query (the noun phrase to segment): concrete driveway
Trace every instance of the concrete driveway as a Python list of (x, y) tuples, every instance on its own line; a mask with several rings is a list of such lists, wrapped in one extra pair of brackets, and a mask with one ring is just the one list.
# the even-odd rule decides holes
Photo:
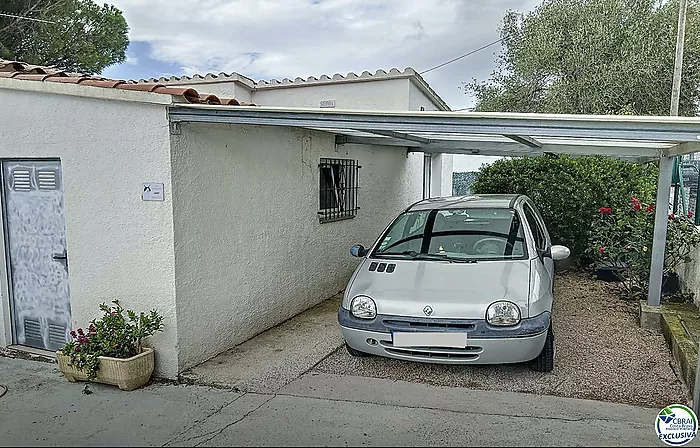
[(496, 366), (423, 364), (380, 357), (353, 358), (346, 351), (337, 325), (337, 310), (342, 298), (340, 294), (227, 352), (183, 374), (183, 378), (193, 383), (234, 389), (247, 392), (274, 393), (306, 372), (311, 372), (417, 382), (440, 386), (487, 390), (521, 392), (624, 403), (661, 409), (671, 403), (689, 403), (690, 395), (676, 373), (677, 366), (661, 333), (640, 328), (637, 319), (635, 303), (622, 301), (615, 294), (613, 285), (593, 280), (583, 272), (558, 273), (555, 282), (554, 326), (556, 335), (557, 357), (554, 371), (550, 373), (533, 372), (527, 365), (504, 365)]
[(92, 395), (82, 395), (82, 384), (70, 383), (60, 376), (54, 364), (0, 357), (0, 383), (8, 388), (0, 400), (0, 446), (297, 446), (599, 446), (604, 445), (661, 446), (655, 435), (653, 424), (658, 410), (610, 403), (526, 394), (439, 387), (407, 382), (349, 376), (306, 373), (273, 393), (238, 392), (199, 386), (155, 384), (127, 393), (110, 386), (94, 385)]

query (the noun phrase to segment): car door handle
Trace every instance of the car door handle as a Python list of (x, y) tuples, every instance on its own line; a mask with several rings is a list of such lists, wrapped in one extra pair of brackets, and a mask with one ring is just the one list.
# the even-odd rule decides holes
[(68, 265), (67, 255), (64, 251), (64, 253), (54, 253), (52, 256), (53, 260), (64, 262), (67, 269)]

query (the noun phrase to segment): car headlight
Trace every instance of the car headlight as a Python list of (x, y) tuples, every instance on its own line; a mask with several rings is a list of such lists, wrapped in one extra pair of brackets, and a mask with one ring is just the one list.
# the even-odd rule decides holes
[(376, 317), (376, 305), (374, 301), (369, 297), (360, 295), (353, 298), (351, 304), (350, 309), (352, 315), (358, 318), (367, 319), (372, 319)]
[(486, 315), (486, 319), (489, 324), (496, 326), (510, 326), (518, 324), (521, 319), (520, 309), (516, 304), (506, 301), (496, 301), (487, 308)]

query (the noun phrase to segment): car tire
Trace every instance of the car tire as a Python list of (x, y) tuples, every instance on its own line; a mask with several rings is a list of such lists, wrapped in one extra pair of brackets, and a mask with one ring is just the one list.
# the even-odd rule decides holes
[(531, 366), (532, 369), (539, 372), (550, 372), (554, 369), (555, 351), (554, 333), (551, 324), (550, 325), (544, 346), (540, 354), (532, 361)]
[(346, 343), (345, 346), (349, 354), (354, 357), (366, 357), (371, 356), (370, 354), (363, 352), (357, 350), (351, 347)]

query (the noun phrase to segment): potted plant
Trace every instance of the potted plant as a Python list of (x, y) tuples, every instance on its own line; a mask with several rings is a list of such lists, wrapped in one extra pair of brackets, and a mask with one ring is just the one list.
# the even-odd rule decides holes
[[(66, 343), (62, 349), (56, 352), (60, 370), (69, 381), (90, 381), (118, 386), (122, 390), (135, 390), (149, 381), (154, 369), (154, 352), (152, 348), (142, 346), (142, 340), (163, 329), (163, 317), (154, 310), (147, 314), (142, 313), (138, 314), (131, 310), (124, 310), (117, 299), (112, 308), (103, 303), (100, 307), (104, 314), (101, 319), (93, 319), (87, 331), (80, 328), (71, 332), (72, 340)], [(91, 393), (86, 383), (83, 393)]]

